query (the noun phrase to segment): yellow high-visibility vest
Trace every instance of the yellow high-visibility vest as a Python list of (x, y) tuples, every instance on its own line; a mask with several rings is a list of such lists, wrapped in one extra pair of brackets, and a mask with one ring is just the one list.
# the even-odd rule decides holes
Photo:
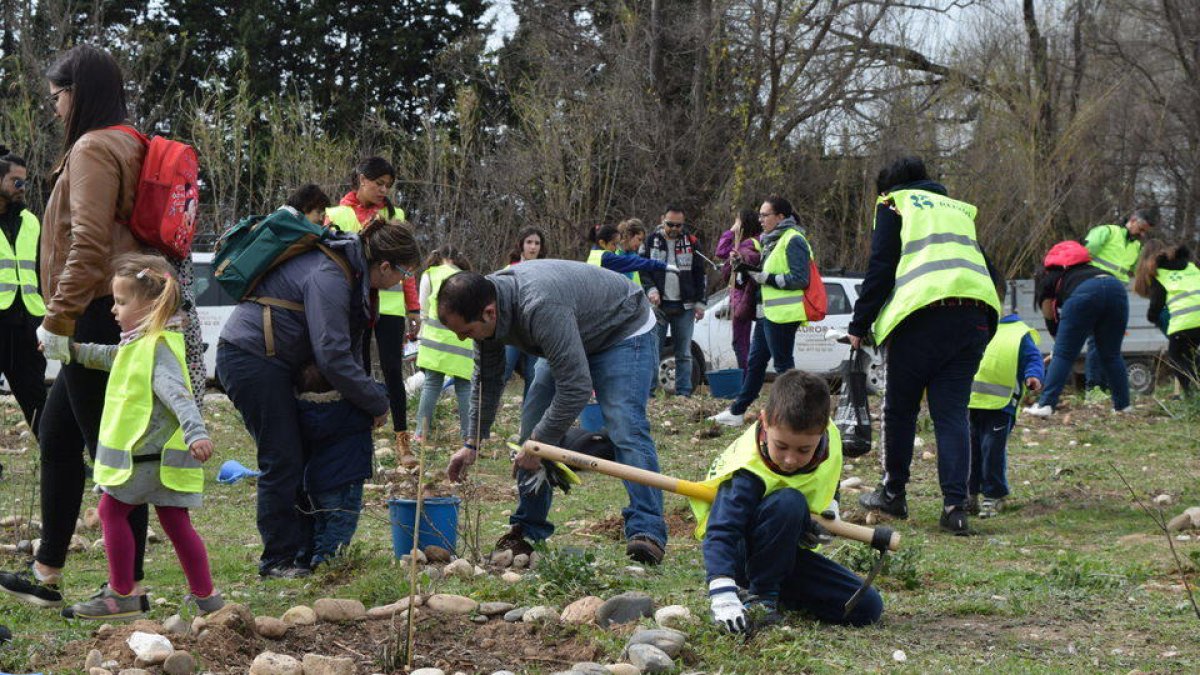
[[(590, 252), (586, 262), (596, 266), (603, 267), (602, 262), (603, 255), (606, 251), (600, 248), (593, 248)], [(641, 288), (640, 272), (635, 271), (633, 272), (622, 273), (636, 286)], [(617, 256), (623, 253), (618, 249)]]
[[(140, 447), (147, 432), (154, 404), (153, 373), (156, 346), (159, 340), (164, 341), (178, 361), (190, 391), (191, 383), (186, 364), (183, 334), (175, 331), (164, 331), (156, 334), (144, 335), (121, 347), (117, 353), (108, 381), (98, 439), (94, 479), (99, 486), (116, 486), (125, 483), (133, 474), (133, 456)], [(160, 478), (163, 485), (179, 492), (198, 493), (203, 491), (204, 477), (201, 463), (192, 457), (183, 439), (182, 430), (176, 420), (174, 430), (160, 454)]]
[[(807, 323), (807, 316), (804, 304), (804, 289), (789, 290), (779, 289), (765, 283), (760, 285), (764, 316), (774, 323)], [(800, 237), (808, 249), (810, 260), (813, 255), (812, 247), (798, 230), (789, 227), (779, 238), (762, 267), (763, 272), (773, 276), (790, 272), (786, 251), (789, 243), (794, 237)]]
[(977, 242), (974, 220), (977, 209), (973, 205), (924, 190), (900, 190), (880, 197), (877, 203), (892, 202), (901, 217), (901, 255), (896, 271), (893, 291), (877, 318), (873, 326), (876, 344), (882, 344), (894, 329), (910, 314), (937, 301), (950, 298), (975, 299), (987, 304), (999, 315), (1001, 307), (996, 290)]
[[(843, 461), (842, 444), (839, 432), (831, 420), (827, 427), (828, 443), (828, 456), (815, 471), (786, 476), (775, 473), (763, 461), (758, 449), (758, 434), (760, 423), (756, 422), (724, 451), (713, 463), (703, 484), (715, 488), (731, 478), (736, 471), (746, 469), (761, 479), (765, 487), (763, 498), (782, 488), (791, 488), (800, 491), (805, 497), (812, 512), (821, 513), (829, 507), (838, 488)], [(691, 508), (698, 524), (694, 533), (697, 539), (702, 539), (706, 531), (707, 522), (711, 509), (711, 504), (702, 500), (689, 498)]]
[(1190, 263), (1182, 270), (1158, 269), (1157, 279), (1167, 291), (1167, 306), (1169, 314), (1168, 335), (1195, 328), (1200, 327), (1200, 270), (1194, 263)]
[(0, 236), (0, 310), (9, 309), (19, 294), (26, 311), (33, 316), (45, 316), (45, 307), (43, 299), (40, 293), (36, 267), (40, 233), (40, 222), (34, 214), (27, 210), (21, 210), (21, 222), (14, 247), (5, 236)]
[(440, 287), (447, 278), (459, 271), (456, 266), (445, 264), (429, 267), (425, 273), (430, 282), (430, 292), (428, 296), (428, 306), (424, 308), (418, 348), (417, 366), (466, 380), (471, 380), (474, 369), (473, 340), (461, 340), (439, 321), (437, 313), (437, 298)]
[[(407, 310), (403, 290), (403, 282), (392, 287), (379, 290), (379, 311), (381, 315), (406, 316)], [(326, 215), (332, 224), (344, 232), (351, 232), (356, 233), (361, 231), (363, 224), (359, 222), (353, 207), (349, 206), (337, 206), (326, 209)], [(405, 212), (398, 207), (394, 207), (394, 219), (405, 220)]]
[(1092, 229), (1085, 238), (1085, 244), (1095, 234), (1107, 231), (1107, 237), (1095, 252), (1089, 247), (1092, 265), (1114, 276), (1123, 283), (1127, 283), (1134, 272), (1142, 247), (1142, 240), (1130, 238), (1125, 227), (1113, 224), (1105, 224)]
[(1029, 334), (1036, 344), (1040, 343), (1040, 337), (1037, 331), (1020, 321), (998, 324), (997, 332), (988, 345), (982, 358), (972, 385), (969, 407), (975, 409), (1002, 410), (1015, 399), (1019, 400), (1025, 390), (1023, 379), (1018, 371), (1022, 339)]

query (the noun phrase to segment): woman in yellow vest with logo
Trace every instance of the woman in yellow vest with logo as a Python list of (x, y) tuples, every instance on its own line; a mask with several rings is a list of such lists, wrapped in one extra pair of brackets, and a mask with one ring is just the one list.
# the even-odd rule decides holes
[(62, 610), (65, 617), (92, 620), (123, 620), (143, 615), (145, 598), (134, 594), (134, 537), (127, 517), (136, 504), (152, 504), (178, 556), (192, 594), (187, 598), (204, 614), (224, 606), (220, 594), (214, 591), (205, 545), (191, 524), (188, 509), (200, 506), (204, 482), (202, 463), (211, 457), (214, 448), (192, 396), (181, 326), (182, 290), (168, 261), (156, 255), (126, 254), (114, 261), (113, 312), (122, 331), (119, 345), (71, 344), (72, 357), (85, 367), (110, 371), (99, 435), (93, 480), (104, 489), (99, 508), (109, 569), (108, 585), (95, 597)]
[[(410, 438), (407, 429), (407, 396), (404, 385), (403, 362), (405, 341), (416, 331), (419, 320), (420, 305), (415, 279), (408, 278), (393, 288), (379, 290), (378, 316), (374, 325), (374, 333), (379, 353), (379, 360), (389, 398), (396, 441), (396, 453), (401, 462), (411, 455)], [(343, 196), (338, 206), (326, 210), (327, 222), (346, 232), (358, 232), (369, 222), (377, 217), (404, 222), (405, 212), (391, 204), (388, 195), (394, 184), (396, 174), (392, 164), (382, 157), (367, 157), (355, 167), (352, 177), (353, 189)], [(364, 341), (364, 362), (370, 370), (370, 339)]]
[(938, 476), (944, 502), (939, 527), (957, 536), (969, 535), (966, 511), (970, 470), (970, 433), (967, 410), (974, 376), (997, 323), (1000, 306), (990, 265), (979, 244), (975, 226), (976, 206), (948, 197), (946, 187), (930, 179), (922, 159), (910, 156), (898, 159), (881, 169), (876, 180), (877, 200), (869, 266), (848, 330), (853, 348), (858, 348), (869, 333), (886, 350), (887, 384), (884, 407), (884, 474), (877, 490), (858, 499), (865, 508), (906, 519), (908, 512), (906, 497), (918, 413), (925, 398), (934, 424), (938, 450)]
[[(870, 588), (847, 617), (842, 608), (861, 586), (861, 580), (850, 571), (815, 551), (821, 532), (809, 513), (837, 512), (836, 497), (843, 461), (840, 433), (830, 419), (831, 404), (828, 386), (820, 376), (791, 369), (776, 380), (760, 418), (715, 460), (704, 483), (718, 489), (713, 503), (691, 500), (702, 548), (713, 620), (729, 632), (743, 632), (782, 620), (778, 609), (805, 610), (825, 622), (862, 626), (878, 622), (884, 608), (877, 590)], [(744, 605), (740, 590), (748, 591), (753, 600)]]
[(1182, 245), (1175, 245), (1160, 251), (1148, 251), (1139, 264), (1134, 282), (1134, 291), (1150, 300), (1147, 315), (1148, 320), (1157, 325), (1160, 315), (1165, 308), (1169, 316), (1167, 325), (1168, 357), (1182, 392), (1190, 395), (1194, 386), (1200, 383), (1200, 270), (1191, 260), (1189, 250)]
[(417, 359), (417, 365), (426, 372), (420, 400), (415, 441), (422, 442), (431, 429), (437, 401), (441, 394), (446, 375), (452, 377), (457, 400), (461, 437), (470, 436), (467, 428), (474, 367), (474, 345), (472, 340), (460, 340), (438, 320), (437, 311), (438, 292), (444, 280), (457, 272), (471, 269), (469, 262), (454, 246), (444, 245), (435, 251), (426, 262), (426, 270), (420, 282), (420, 296), (423, 312)]

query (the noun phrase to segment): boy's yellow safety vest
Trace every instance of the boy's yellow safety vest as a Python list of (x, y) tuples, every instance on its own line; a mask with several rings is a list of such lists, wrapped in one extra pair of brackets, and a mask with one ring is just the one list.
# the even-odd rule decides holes
[[(767, 284), (760, 285), (764, 316), (773, 323), (807, 323), (807, 316), (804, 304), (804, 289), (790, 290), (779, 289)], [(811, 246), (799, 231), (789, 227), (778, 239), (762, 268), (763, 272), (772, 276), (791, 272), (787, 258), (787, 247), (792, 238), (799, 237), (805, 242), (811, 260), (814, 255)]]
[[(406, 316), (407, 310), (403, 290), (403, 282), (392, 287), (379, 290), (379, 311), (381, 315)], [(326, 215), (332, 224), (338, 227), (341, 231), (357, 233), (361, 231), (362, 227), (352, 206), (337, 206), (326, 209)], [(393, 208), (394, 219), (405, 220), (405, 212), (397, 206)]]
[(1200, 268), (1189, 262), (1183, 270), (1175, 270), (1159, 269), (1156, 278), (1167, 291), (1167, 306), (1169, 313), (1168, 336), (1182, 331), (1200, 327)]
[[(191, 385), (185, 358), (184, 335), (175, 331), (164, 331), (138, 338), (119, 348), (109, 376), (99, 433), (94, 475), (95, 482), (102, 486), (119, 486), (132, 476), (134, 455), (140, 448), (148, 428), (155, 398), (152, 384), (156, 345), (160, 339), (164, 341), (179, 363), (189, 390)], [(160, 461), (160, 480), (165, 487), (179, 492), (198, 493), (203, 491), (204, 477), (201, 463), (192, 457), (184, 442), (181, 428), (176, 419), (173, 432), (162, 451)]]
[(1023, 379), (1018, 371), (1021, 343), (1025, 335), (1031, 335), (1035, 344), (1040, 344), (1040, 335), (1022, 321), (998, 324), (997, 332), (987, 347), (972, 385), (969, 407), (974, 409), (1001, 410), (1023, 395), (1025, 389)]
[(1107, 231), (1107, 237), (1095, 252), (1089, 247), (1092, 265), (1114, 276), (1123, 283), (1127, 283), (1134, 272), (1142, 247), (1141, 240), (1128, 237), (1127, 227), (1113, 224), (1105, 224), (1092, 229), (1085, 238), (1085, 245), (1095, 232)]
[[(602, 257), (606, 250), (599, 248), (594, 248), (590, 251), (586, 263), (602, 267)], [(636, 271), (623, 274), (636, 286), (640, 288), (641, 286), (640, 273)], [(616, 254), (619, 255), (623, 254), (619, 248)]]
[(0, 310), (5, 310), (11, 307), (19, 293), (26, 311), (33, 316), (45, 316), (45, 305), (40, 294), (36, 268), (40, 231), (40, 223), (35, 215), (26, 209), (21, 211), (21, 223), (16, 239), (15, 247), (10, 244), (7, 237), (0, 235)]
[(901, 217), (901, 256), (896, 270), (894, 290), (873, 325), (876, 344), (882, 344), (896, 327), (912, 313), (937, 301), (952, 298), (962, 298), (978, 300), (988, 305), (999, 315), (1001, 306), (982, 253), (978, 246), (974, 221), (977, 210), (975, 206), (924, 190), (901, 190), (879, 197), (877, 204), (891, 202)]
[(437, 309), (437, 300), (440, 287), (447, 278), (461, 270), (452, 265), (442, 264), (428, 268), (425, 273), (431, 283), (427, 306), (424, 311), (419, 339), (417, 362), (418, 367), (442, 373), (466, 380), (471, 380), (474, 369), (473, 340), (460, 340), (438, 320)]
[[(703, 484), (715, 488), (731, 478), (736, 471), (743, 469), (750, 471), (763, 481), (765, 487), (763, 498), (785, 487), (801, 491), (813, 512), (819, 513), (827, 509), (831, 503), (838, 487), (843, 461), (842, 445), (840, 435), (832, 421), (827, 425), (828, 447), (828, 456), (815, 471), (786, 476), (775, 473), (763, 462), (758, 445), (758, 433), (760, 422), (755, 423), (726, 449), (713, 463)], [(711, 504), (702, 500), (688, 498), (698, 524), (695, 533), (696, 539), (702, 539), (706, 531), (707, 520), (711, 510)]]

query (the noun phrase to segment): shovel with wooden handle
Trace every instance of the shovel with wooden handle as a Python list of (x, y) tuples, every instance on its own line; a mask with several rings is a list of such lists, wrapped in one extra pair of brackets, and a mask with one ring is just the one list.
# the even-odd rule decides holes
[[(712, 503), (716, 496), (716, 489), (701, 483), (674, 478), (666, 475), (591, 456), (533, 440), (524, 446), (514, 446), (546, 460), (556, 461), (581, 469), (588, 470)], [(832, 535), (865, 543), (880, 552), (880, 556), (865, 580), (863, 585), (846, 603), (844, 610), (847, 616), (859, 602), (884, 564), (886, 552), (899, 550), (901, 535), (886, 527), (872, 528), (825, 517), (819, 514), (812, 514), (813, 518)]]

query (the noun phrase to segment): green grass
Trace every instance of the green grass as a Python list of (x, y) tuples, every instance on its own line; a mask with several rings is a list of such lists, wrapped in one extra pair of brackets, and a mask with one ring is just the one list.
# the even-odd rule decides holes
[[(936, 531), (940, 498), (934, 461), (914, 460), (909, 520), (890, 523), (903, 535), (903, 548), (876, 582), (885, 595), (885, 620), (877, 627), (857, 629), (824, 626), (792, 614), (786, 626), (754, 637), (749, 644), (718, 631), (709, 622), (699, 544), (682, 534), (671, 539), (666, 563), (639, 576), (631, 573), (612, 524), (626, 500), (619, 481), (584, 473), (584, 485), (556, 499), (551, 517), (558, 527), (536, 575), (512, 586), (491, 575), (470, 580), (422, 580), (422, 591), (462, 593), (479, 599), (562, 606), (588, 593), (606, 597), (627, 590), (646, 590), (661, 604), (685, 604), (700, 619), (690, 631), (683, 669), (716, 672), (976, 671), (997, 672), (1195, 672), (1200, 669), (1199, 622), (1181, 590), (1166, 540), (1132, 498), (1112, 467), (1121, 472), (1148, 506), (1155, 495), (1170, 495), (1167, 518), (1200, 501), (1200, 460), (1196, 453), (1200, 406), (1192, 402), (1163, 402), (1142, 398), (1133, 416), (1118, 417), (1072, 398), (1072, 411), (1046, 421), (1021, 417), (1009, 448), (1010, 508), (997, 519), (971, 521), (979, 535), (962, 540)], [(385, 499), (371, 491), (356, 543), (345, 559), (307, 580), (261, 582), (254, 573), (259, 550), (252, 485), (221, 486), (211, 482), (205, 507), (193, 515), (209, 546), (214, 577), (227, 598), (248, 604), (256, 614), (279, 615), (290, 606), (329, 596), (358, 598), (368, 606), (393, 602), (408, 592), (408, 570), (393, 559)], [(691, 401), (656, 398), (649, 407), (663, 471), (679, 477), (697, 477), (737, 433), (727, 429), (719, 438), (694, 438), (704, 414), (718, 411), (723, 403), (699, 396)], [(0, 671), (21, 672), (53, 656), (67, 642), (88, 638), (91, 628), (0, 597), (0, 620), (14, 629), (16, 641), (0, 651)], [(472, 476), (481, 484), (481, 546), (486, 551), (507, 526), (507, 515), (515, 506), (504, 439), (516, 431), (518, 407), (513, 388), (507, 395), (494, 436)], [(152, 544), (147, 558), (147, 584), (156, 602), (151, 617), (160, 620), (175, 612), (187, 588), (169, 543)], [(0, 515), (36, 514), (36, 449), (21, 455), (0, 455), (7, 471), (0, 485)], [(222, 460), (233, 458), (253, 467), (254, 449), (231, 405), (222, 400), (206, 412), (218, 450), (208, 469), (211, 478)], [(90, 594), (106, 577), (102, 551), (70, 555), (65, 591), (72, 601)], [(452, 405), (439, 407), (440, 433), (429, 449), (429, 467), (442, 470), (453, 447)], [(577, 633), (600, 646), (605, 663), (619, 660), (625, 635), (587, 626)], [(864, 572), (874, 560), (860, 544), (836, 542), (825, 550), (842, 563)], [(869, 485), (879, 476), (875, 452), (844, 470)], [(1200, 541), (1174, 542), (1192, 576), (1200, 565)], [(19, 418), (11, 402), (0, 409), (0, 422), (12, 430)], [(665, 506), (677, 521), (687, 501), (668, 494)], [(928, 451), (934, 447), (931, 425), (923, 420), (919, 431)], [(0, 566), (14, 570), (23, 558), (0, 553)], [(843, 495), (844, 515), (854, 518), (856, 497)], [(0, 543), (15, 543), (15, 532), (0, 529)], [(22, 443), (12, 434), (0, 436), (0, 447)], [(892, 660), (896, 649), (907, 653), (904, 664)], [(96, 496), (88, 493), (84, 506), (95, 506)]]

